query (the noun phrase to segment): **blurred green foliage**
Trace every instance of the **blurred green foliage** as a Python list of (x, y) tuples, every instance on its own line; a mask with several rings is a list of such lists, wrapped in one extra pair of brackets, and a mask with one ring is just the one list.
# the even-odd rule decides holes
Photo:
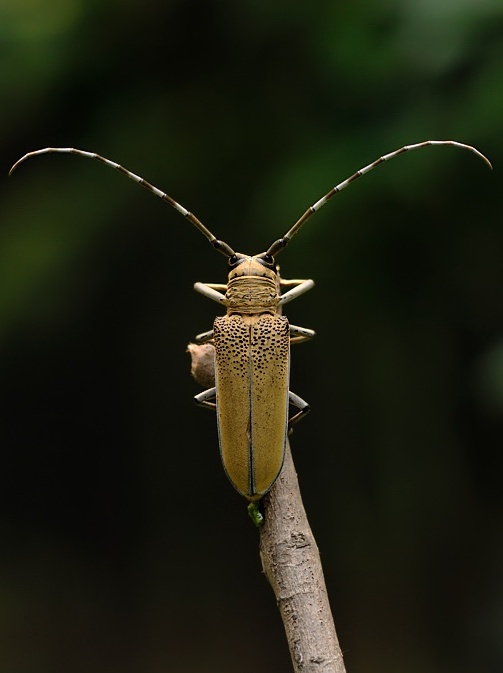
[(285, 232), (308, 205), (361, 166), (402, 145), (426, 139), (453, 139), (475, 145), (494, 161), (493, 175), (475, 156), (450, 148), (427, 149), (386, 164), (336, 197), (311, 220), (279, 260), (285, 277), (313, 277), (317, 288), (287, 307), (293, 323), (316, 329), (317, 339), (293, 351), (292, 388), (312, 404), (313, 414), (296, 429), (292, 444), (306, 507), (318, 541), (348, 673), (497, 673), (503, 666), (503, 573), (501, 458), (503, 423), (503, 244), (500, 171), (503, 164), (503, 7), (500, 0), (305, 2), (255, 1), (3, 0), (0, 4), (0, 136), (3, 176), (0, 180), (0, 327), (2, 398), (0, 427), (4, 474), (0, 520), (3, 553), (0, 558), (0, 668), (11, 673), (160, 672), (290, 671), (289, 656), (272, 594), (260, 571), (256, 534), (246, 516), (246, 505), (227, 482), (219, 463), (215, 418), (193, 406), (186, 342), (211, 326), (215, 307), (191, 291), (195, 280), (225, 282), (225, 262), (181, 216), (115, 172), (75, 156), (44, 156), (25, 164), (8, 181), (7, 170), (25, 152), (47, 146), (73, 146), (102, 153), (145, 177), (196, 214), (215, 234), (242, 252), (257, 253)]

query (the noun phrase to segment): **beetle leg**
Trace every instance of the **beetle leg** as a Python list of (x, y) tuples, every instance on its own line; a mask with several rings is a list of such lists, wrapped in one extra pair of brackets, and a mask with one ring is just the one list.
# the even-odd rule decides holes
[(314, 287), (314, 281), (310, 279), (306, 280), (294, 280), (286, 281), (282, 280), (281, 284), (286, 286), (291, 284), (293, 287), (280, 297), (278, 303), (279, 305), (283, 305), (294, 299), (304, 293), (308, 291)]
[(209, 330), (209, 331), (196, 335), (195, 339), (194, 339), (197, 344), (207, 343), (213, 339), (213, 330)]
[(216, 400), (216, 387), (213, 387), (202, 392), (194, 396), (194, 401), (200, 406), (214, 410), (216, 409), (216, 403), (211, 400)]
[[(306, 282), (306, 279), (286, 279), (281, 277), (280, 280), (280, 286), (283, 287), (288, 287), (290, 288), (301, 285)], [(279, 265), (277, 268), (279, 273)]]
[(212, 289), (217, 290), (223, 293), (227, 292), (227, 284), (217, 283), (202, 283), (205, 285), (211, 288)]
[(292, 430), (292, 426), (296, 423), (302, 418), (310, 411), (310, 407), (308, 403), (294, 393), (289, 390), (289, 403), (293, 406), (300, 410), (293, 416), (289, 419), (288, 423), (289, 435)]
[(198, 282), (194, 283), (194, 290), (215, 301), (221, 304), (225, 302), (225, 295), (218, 290), (225, 289), (227, 286), (220, 284), (213, 284)]
[(315, 336), (315, 331), (311, 329), (297, 326), (290, 324), (290, 343), (300, 343), (310, 339)]

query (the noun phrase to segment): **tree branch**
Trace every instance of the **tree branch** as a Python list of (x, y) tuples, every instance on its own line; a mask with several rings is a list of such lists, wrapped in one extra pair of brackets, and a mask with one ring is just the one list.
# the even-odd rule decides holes
[(274, 592), (283, 621), (295, 673), (346, 673), (331, 612), (318, 549), (305, 512), (288, 441), (284, 464), (280, 475), (268, 494), (264, 498), (264, 522), (260, 532), (260, 554), (264, 571)]

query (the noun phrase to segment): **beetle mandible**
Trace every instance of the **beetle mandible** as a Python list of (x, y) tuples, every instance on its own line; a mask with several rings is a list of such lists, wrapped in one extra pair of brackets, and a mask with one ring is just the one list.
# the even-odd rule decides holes
[[(280, 314), (282, 306), (312, 288), (313, 280), (281, 280), (274, 259), (311, 216), (332, 197), (354, 181), (380, 164), (409, 151), (431, 146), (453, 146), (471, 151), (481, 158), (492, 168), (488, 159), (474, 147), (453, 140), (437, 141), (429, 140), (403, 147), (381, 157), (364, 167), (336, 186), (307, 209), (284, 236), (273, 242), (265, 252), (250, 256), (235, 252), (228, 244), (218, 239), (190, 212), (152, 184), (118, 164), (95, 153), (71, 148), (47, 148), (27, 153), (12, 166), (10, 174), (27, 158), (47, 153), (69, 153), (97, 160), (121, 172), (170, 204), (200, 231), (217, 251), (227, 257), (229, 269), (227, 284), (195, 283), (194, 289), (226, 308), (226, 315), (216, 318), (212, 330), (196, 336), (196, 343), (213, 342), (215, 347), (215, 386), (195, 396), (196, 403), (216, 410), (221, 458), (228, 477), (237, 490), (253, 504), (269, 490), (279, 474), (283, 463), (287, 434), (292, 425), (306, 414), (309, 408), (307, 403), (289, 390), (290, 344), (314, 337), (314, 331), (289, 324), (288, 319)], [(289, 405), (297, 407), (297, 412), (289, 418)], [(282, 294), (281, 288), (291, 288)]]

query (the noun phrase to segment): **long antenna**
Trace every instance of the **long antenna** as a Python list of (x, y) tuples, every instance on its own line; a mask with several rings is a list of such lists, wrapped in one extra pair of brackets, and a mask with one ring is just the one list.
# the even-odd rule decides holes
[(27, 153), (16, 162), (9, 171), (9, 176), (15, 171), (18, 166), (26, 160), (32, 157), (43, 154), (52, 153), (61, 153), (74, 154), (80, 156), (97, 160), (123, 173), (132, 180), (143, 186), (155, 195), (168, 203), (180, 213), (200, 231), (208, 240), (216, 250), (229, 257), (235, 254), (231, 247), (226, 243), (217, 239), (200, 221), (197, 217), (178, 203), (167, 194), (163, 192), (141, 177), (126, 169), (121, 165), (95, 153), (73, 148), (53, 148), (49, 147)]
[[(382, 163), (407, 152), (431, 146), (452, 146), (471, 151), (479, 157), (492, 169), (492, 165), (488, 158), (472, 146), (451, 140), (442, 141), (428, 140), (416, 144), (408, 145), (380, 157), (370, 164), (364, 167), (345, 180), (334, 187), (320, 199), (308, 208), (283, 237), (277, 240), (269, 247), (267, 254), (273, 256), (278, 254), (298, 232), (308, 219), (324, 205), (331, 198), (350, 184)], [(27, 159), (38, 155), (50, 153), (67, 153), (97, 160), (123, 173), (132, 180), (143, 186), (155, 195), (168, 203), (180, 213), (204, 235), (214, 248), (228, 258), (235, 254), (234, 250), (226, 243), (216, 238), (200, 221), (197, 217), (169, 196), (141, 177), (123, 167), (123, 166), (96, 153), (73, 148), (53, 148), (49, 147), (27, 153), (16, 162), (9, 171), (10, 176), (16, 168)]]
[(471, 151), (479, 157), (492, 169), (492, 165), (488, 158), (475, 148), (471, 146), (452, 140), (440, 141), (428, 140), (416, 144), (408, 145), (380, 157), (368, 165), (359, 170), (348, 178), (333, 188), (320, 199), (308, 208), (305, 212), (289, 230), (284, 236), (273, 243), (268, 249), (267, 254), (273, 256), (278, 254), (290, 241), (298, 232), (308, 219), (325, 204), (331, 198), (350, 184), (375, 168), (379, 165), (404, 153), (430, 146), (444, 146), (448, 145)]

